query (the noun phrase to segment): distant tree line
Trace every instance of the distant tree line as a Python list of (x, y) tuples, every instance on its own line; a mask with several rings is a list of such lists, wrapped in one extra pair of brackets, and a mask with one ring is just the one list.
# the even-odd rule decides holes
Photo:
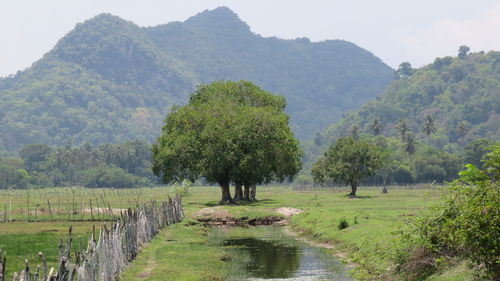
[(19, 154), (19, 158), (5, 157), (0, 159), (0, 189), (15, 188), (26, 188), (30, 186), (44, 187), (55, 186), (115, 187), (120, 188), (152, 185), (156, 179), (151, 170), (151, 146), (143, 141), (135, 140), (117, 144), (105, 144), (95, 147), (87, 143), (80, 146), (74, 146), (70, 143), (61, 147), (52, 147), (45, 144), (31, 144), (22, 148)]
[[(314, 181), (316, 184), (327, 185), (342, 183), (350, 184), (355, 194), (355, 187), (360, 184), (389, 185), (402, 185), (420, 183), (442, 183), (452, 181), (458, 177), (458, 173), (466, 163), (470, 163), (482, 169), (481, 159), (487, 152), (489, 147), (495, 144), (494, 141), (483, 138), (476, 139), (465, 146), (461, 152), (452, 154), (427, 145), (417, 140), (411, 132), (402, 134), (400, 139), (385, 137), (376, 134), (372, 135), (360, 133), (357, 128), (353, 128), (350, 136), (337, 139), (312, 167), (311, 179), (306, 175), (298, 176), (298, 183), (305, 183)], [(348, 174), (356, 171), (352, 165), (359, 161), (364, 156), (363, 162), (358, 170), (357, 178), (345, 178)], [(400, 127), (403, 132), (405, 127), (403, 121)], [(343, 162), (339, 162), (342, 158), (347, 159)]]

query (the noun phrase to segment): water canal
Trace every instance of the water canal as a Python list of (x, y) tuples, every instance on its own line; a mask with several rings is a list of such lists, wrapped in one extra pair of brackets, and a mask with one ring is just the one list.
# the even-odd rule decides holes
[(211, 243), (225, 248), (229, 254), (225, 258), (227, 262), (227, 280), (233, 280), (346, 280), (353, 280), (349, 274), (349, 267), (337, 259), (329, 250), (312, 246), (285, 233), (281, 227), (273, 226), (261, 226), (257, 227), (236, 227), (222, 228), (214, 227), (209, 235)]

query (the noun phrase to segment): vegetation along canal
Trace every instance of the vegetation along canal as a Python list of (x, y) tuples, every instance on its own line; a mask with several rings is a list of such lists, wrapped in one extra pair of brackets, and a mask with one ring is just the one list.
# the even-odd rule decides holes
[(230, 254), (224, 257), (228, 262), (227, 280), (253, 280), (268, 279), (291, 280), (352, 280), (348, 272), (349, 268), (325, 249), (314, 247), (285, 233), (281, 227), (273, 226), (259, 226), (257, 227), (232, 227), (224, 228), (214, 227), (211, 232), (209, 242), (225, 248)]

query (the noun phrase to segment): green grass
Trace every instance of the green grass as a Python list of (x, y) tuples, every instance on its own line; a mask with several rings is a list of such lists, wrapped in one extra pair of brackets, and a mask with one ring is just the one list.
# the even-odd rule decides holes
[(474, 279), (473, 271), (467, 267), (467, 262), (462, 260), (452, 264), (439, 272), (436, 273), (428, 278), (427, 281), (469, 281)]
[[(311, 239), (336, 245), (337, 250), (344, 252), (347, 257), (347, 261), (357, 265), (353, 275), (359, 279), (369, 279), (384, 273), (391, 266), (392, 244), (395, 234), (408, 217), (415, 214), (426, 205), (440, 197), (440, 192), (436, 190), (389, 190), (389, 194), (383, 194), (378, 190), (359, 190), (359, 198), (352, 199), (345, 196), (346, 192), (336, 192), (329, 190), (296, 191), (283, 187), (262, 187), (258, 189), (258, 202), (244, 203), (237, 206), (225, 206), (221, 207), (235, 218), (248, 217), (261, 217), (276, 215), (275, 209), (281, 207), (292, 207), (304, 210), (302, 214), (294, 216), (290, 222), (290, 227)], [(187, 218), (190, 222), (200, 209), (216, 206), (219, 196), (219, 189), (215, 187), (191, 188), (191, 194), (184, 202)], [(173, 235), (178, 231), (182, 233), (189, 230), (192, 226), (180, 225), (171, 230)], [(337, 226), (342, 217), (346, 219), (350, 226), (340, 231)], [(200, 260), (189, 259), (189, 264), (195, 265), (199, 262), (206, 262), (210, 258), (203, 255)], [(141, 254), (140, 258), (148, 259), (147, 248), (145, 253)], [(135, 272), (140, 272), (140, 267), (134, 262)], [(178, 275), (176, 280), (184, 280), (183, 275)], [(211, 262), (219, 262), (217, 254)], [(193, 276), (189, 275), (184, 278), (189, 281)], [(162, 280), (151, 277), (146, 280)], [(170, 267), (167, 260), (165, 267)], [(217, 273), (222, 277), (222, 272)]]
[(52, 188), (21, 190), (0, 190), (0, 222), (5, 220), (22, 221), (69, 221), (94, 220), (108, 220), (112, 218), (108, 211), (109, 207), (118, 212), (123, 209), (132, 208), (139, 204), (153, 200), (162, 201), (166, 200), (168, 196), (174, 194), (174, 188), (170, 187), (141, 188), (127, 189), (97, 188), (89, 188), (70, 187), (66, 188)]
[[(353, 199), (347, 198), (342, 194), (318, 194), (318, 200), (308, 200), (309, 209), (305, 212), (294, 217), (291, 222), (292, 227), (301, 231), (306, 235), (320, 241), (334, 243), (339, 249), (348, 253), (349, 261), (358, 265), (354, 275), (359, 278), (383, 274), (391, 264), (392, 249), (391, 244), (400, 226), (408, 216), (412, 216), (429, 202), (439, 197), (439, 191), (418, 191), (396, 190), (385, 194), (375, 191), (361, 192), (362, 197)], [(349, 222), (349, 228), (339, 230), (337, 226), (343, 217)]]
[[(257, 202), (243, 203), (237, 206), (224, 206), (220, 208), (235, 218), (258, 218), (277, 215), (274, 210), (280, 207), (301, 208), (304, 212), (292, 218), (289, 225), (293, 230), (313, 240), (329, 243), (346, 256), (346, 261), (356, 265), (353, 275), (359, 279), (366, 279), (381, 275), (392, 266), (392, 245), (397, 231), (407, 218), (414, 215), (422, 208), (440, 197), (440, 190), (397, 190), (389, 188), (389, 194), (383, 194), (377, 189), (365, 190), (361, 188), (358, 192), (360, 197), (353, 199), (346, 197), (347, 192), (327, 190), (294, 191), (287, 187), (258, 187)], [(193, 187), (184, 202), (186, 218), (182, 223), (167, 227), (150, 243), (144, 249), (123, 276), (123, 280), (223, 280), (228, 269), (227, 264), (221, 260), (228, 253), (216, 246), (205, 243), (208, 239), (208, 229), (200, 225), (192, 225), (197, 212), (202, 209), (217, 206), (221, 190), (217, 187)], [(25, 222), (0, 223), (0, 247), (8, 252), (7, 270), (10, 274), (23, 268), (23, 261), (26, 256), (32, 260), (32, 267), (38, 263), (35, 255), (40, 251), (50, 255), (50, 260), (55, 262), (58, 239), (65, 238), (69, 225), (77, 225), (75, 232), (86, 237), (90, 234), (92, 222), (63, 221), (59, 222)], [(152, 199), (161, 200), (173, 192), (171, 188), (144, 189), (116, 191), (111, 189), (82, 190), (80, 196), (87, 199), (102, 193), (113, 208), (119, 208), (131, 201), (130, 205)], [(451, 280), (469, 280), (470, 270), (462, 264), (453, 265), (431, 277), (432, 281)], [(72, 203), (73, 197), (71, 189), (64, 189), (58, 196)], [(15, 194), (18, 198), (15, 205), (20, 209), (27, 208), (21, 191)], [(350, 226), (340, 231), (337, 226), (344, 217)], [(11, 200), (5, 192), (0, 195), (0, 206)], [(39, 191), (53, 199), (56, 189)]]
[[(152, 200), (163, 201), (173, 194), (173, 188), (168, 187), (126, 189), (115, 189), (107, 188), (93, 189), (72, 187), (74, 188), (55, 188), (24, 190), (0, 190), (0, 249), (7, 252), (7, 261), (6, 270), (9, 276), (14, 272), (18, 272), (24, 269), (24, 260), (28, 259), (33, 270), (40, 262), (37, 253), (42, 251), (47, 258), (48, 266), (56, 266), (58, 257), (58, 247), (59, 239), (66, 240), (69, 227), (73, 225), (74, 241), (73, 246), (77, 249), (79, 242), (79, 236), (82, 236), (82, 245), (86, 248), (88, 238), (92, 231), (92, 225), (96, 225), (97, 231), (104, 222), (112, 220), (112, 215), (107, 214), (109, 206), (116, 211), (115, 216), (120, 212), (115, 209), (125, 209)], [(92, 214), (90, 210), (90, 201), (92, 201)], [(51, 206), (49, 212), (49, 206), (47, 200)]]
[(147, 281), (158, 280), (223, 280), (225, 264), (222, 260), (226, 253), (220, 247), (207, 243), (209, 229), (200, 225), (187, 227), (182, 223), (170, 226), (163, 230), (141, 253), (129, 268), (123, 274), (121, 280), (124, 281), (143, 280)]
[(48, 267), (57, 266), (57, 261), (59, 256), (58, 251), (59, 240), (62, 239), (65, 243), (68, 235), (69, 225), (73, 226), (74, 241), (73, 245), (74, 249), (78, 249), (80, 237), (82, 238), (82, 247), (86, 248), (88, 238), (91, 234), (92, 230), (92, 224), (88, 222), (74, 222), (70, 223), (64, 222), (13, 222), (9, 223), (0, 223), (0, 248), (7, 253), (6, 271), (10, 277), (13, 272), (19, 272), (24, 269), (24, 260), (28, 258), (31, 268), (36, 268), (36, 265), (40, 264), (40, 260), (37, 255), (40, 251), (46, 256)]

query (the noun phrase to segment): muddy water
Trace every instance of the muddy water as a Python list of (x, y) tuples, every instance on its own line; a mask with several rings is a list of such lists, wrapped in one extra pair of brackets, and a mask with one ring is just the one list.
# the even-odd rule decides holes
[(227, 250), (229, 254), (225, 259), (227, 263), (227, 280), (265, 280), (269, 279), (280, 280), (352, 280), (348, 272), (349, 268), (325, 249), (317, 248), (296, 239), (284, 233), (281, 227), (266, 226), (268, 227), (250, 227), (246, 228), (238, 227), (226, 229), (214, 229), (210, 239)]

